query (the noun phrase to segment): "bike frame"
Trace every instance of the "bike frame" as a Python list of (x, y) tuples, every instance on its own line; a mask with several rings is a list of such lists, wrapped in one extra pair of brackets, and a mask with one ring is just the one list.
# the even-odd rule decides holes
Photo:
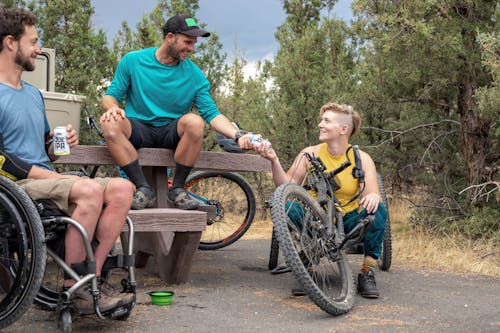
[[(346, 236), (345, 234), (342, 211), (340, 203), (334, 194), (334, 186), (336, 183), (333, 177), (352, 164), (349, 159), (336, 169), (330, 173), (325, 172), (326, 167), (319, 157), (314, 157), (307, 153), (305, 155), (311, 165), (308, 172), (310, 181), (309, 182), (310, 185), (306, 185), (306, 189), (313, 189), (317, 194), (317, 200), (321, 207), (327, 212), (328, 224), (326, 227), (325, 241), (330, 242), (336, 251), (343, 250), (348, 243), (354, 243), (364, 238), (369, 225), (374, 219), (374, 215), (370, 215), (364, 219), (360, 220), (356, 226)], [(337, 239), (335, 239), (334, 228), (337, 228), (338, 235)]]

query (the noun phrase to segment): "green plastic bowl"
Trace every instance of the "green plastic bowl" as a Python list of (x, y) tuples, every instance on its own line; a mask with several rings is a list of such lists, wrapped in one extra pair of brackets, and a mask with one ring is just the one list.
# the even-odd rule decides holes
[(152, 304), (158, 305), (161, 306), (169, 305), (171, 303), (174, 293), (173, 291), (149, 291), (151, 292), (147, 292), (147, 293), (150, 297)]

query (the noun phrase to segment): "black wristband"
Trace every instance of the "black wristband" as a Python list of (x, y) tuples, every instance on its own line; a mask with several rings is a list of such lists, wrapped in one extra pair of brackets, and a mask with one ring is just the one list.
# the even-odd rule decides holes
[(236, 133), (234, 139), (234, 140), (238, 145), (238, 139), (242, 137), (243, 136), (241, 132), (239, 131), (237, 132)]

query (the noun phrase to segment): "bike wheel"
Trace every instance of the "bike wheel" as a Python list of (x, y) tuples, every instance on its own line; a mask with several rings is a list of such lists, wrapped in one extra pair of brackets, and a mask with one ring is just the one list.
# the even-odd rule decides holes
[(392, 260), (392, 239), (390, 222), (388, 204), (387, 198), (381, 175), (377, 173), (377, 179), (380, 192), (384, 203), (387, 209), (387, 218), (383, 241), (382, 246), (382, 250), (380, 256), (378, 260), (378, 264), (381, 270), (387, 271), (390, 268)]
[(32, 201), (22, 189), (13, 182), (0, 176), (0, 329), (7, 327), (21, 317), (27, 310), (32, 303), (41, 284), (44, 272), (46, 257), (46, 250), (44, 244), (44, 230), (37, 210)]
[(187, 179), (185, 188), (192, 196), (200, 201), (201, 206), (212, 207), (214, 211), (210, 210), (206, 229), (202, 234), (199, 249), (204, 250), (213, 250), (225, 247), (233, 243), (243, 236), (250, 226), (253, 221), (256, 210), (256, 201), (254, 193), (250, 184), (239, 173), (223, 172), (202, 171), (191, 174)]
[(268, 265), (268, 269), (271, 270), (275, 269), (277, 267), (279, 255), (279, 243), (276, 234), (275, 228), (273, 226), (272, 236), (271, 241), (269, 258)]
[[(321, 235), (328, 224), (328, 219), (324, 211), (307, 191), (297, 184), (282, 184), (274, 191), (271, 207), (271, 215), (282, 252), (288, 264), (310, 299), (324, 311), (333, 315), (339, 315), (347, 312), (353, 307), (355, 290), (353, 277), (345, 252), (335, 250), (331, 240), (327, 240)], [(335, 242), (339, 242), (338, 235), (335, 231)]]

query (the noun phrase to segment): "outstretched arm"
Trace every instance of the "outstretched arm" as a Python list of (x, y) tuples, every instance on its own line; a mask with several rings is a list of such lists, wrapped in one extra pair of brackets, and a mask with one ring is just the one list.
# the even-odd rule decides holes
[(302, 150), (296, 157), (292, 165), (289, 170), (285, 172), (282, 167), (279, 159), (274, 149), (268, 144), (266, 143), (261, 145), (254, 148), (254, 150), (260, 154), (263, 157), (271, 161), (273, 180), (276, 186), (286, 183), (292, 183), (301, 184), (307, 172), (308, 168), (308, 162), (306, 158), (304, 158), (304, 153), (310, 151), (313, 147), (308, 147)]
[[(239, 130), (235, 128), (228, 118), (225, 115), (221, 114), (213, 118), (210, 122), (210, 126), (217, 132), (229, 138), (235, 138)], [(249, 150), (253, 148), (249, 140), (251, 136), (249, 133), (240, 137), (237, 141), (238, 144), (241, 149)]]

